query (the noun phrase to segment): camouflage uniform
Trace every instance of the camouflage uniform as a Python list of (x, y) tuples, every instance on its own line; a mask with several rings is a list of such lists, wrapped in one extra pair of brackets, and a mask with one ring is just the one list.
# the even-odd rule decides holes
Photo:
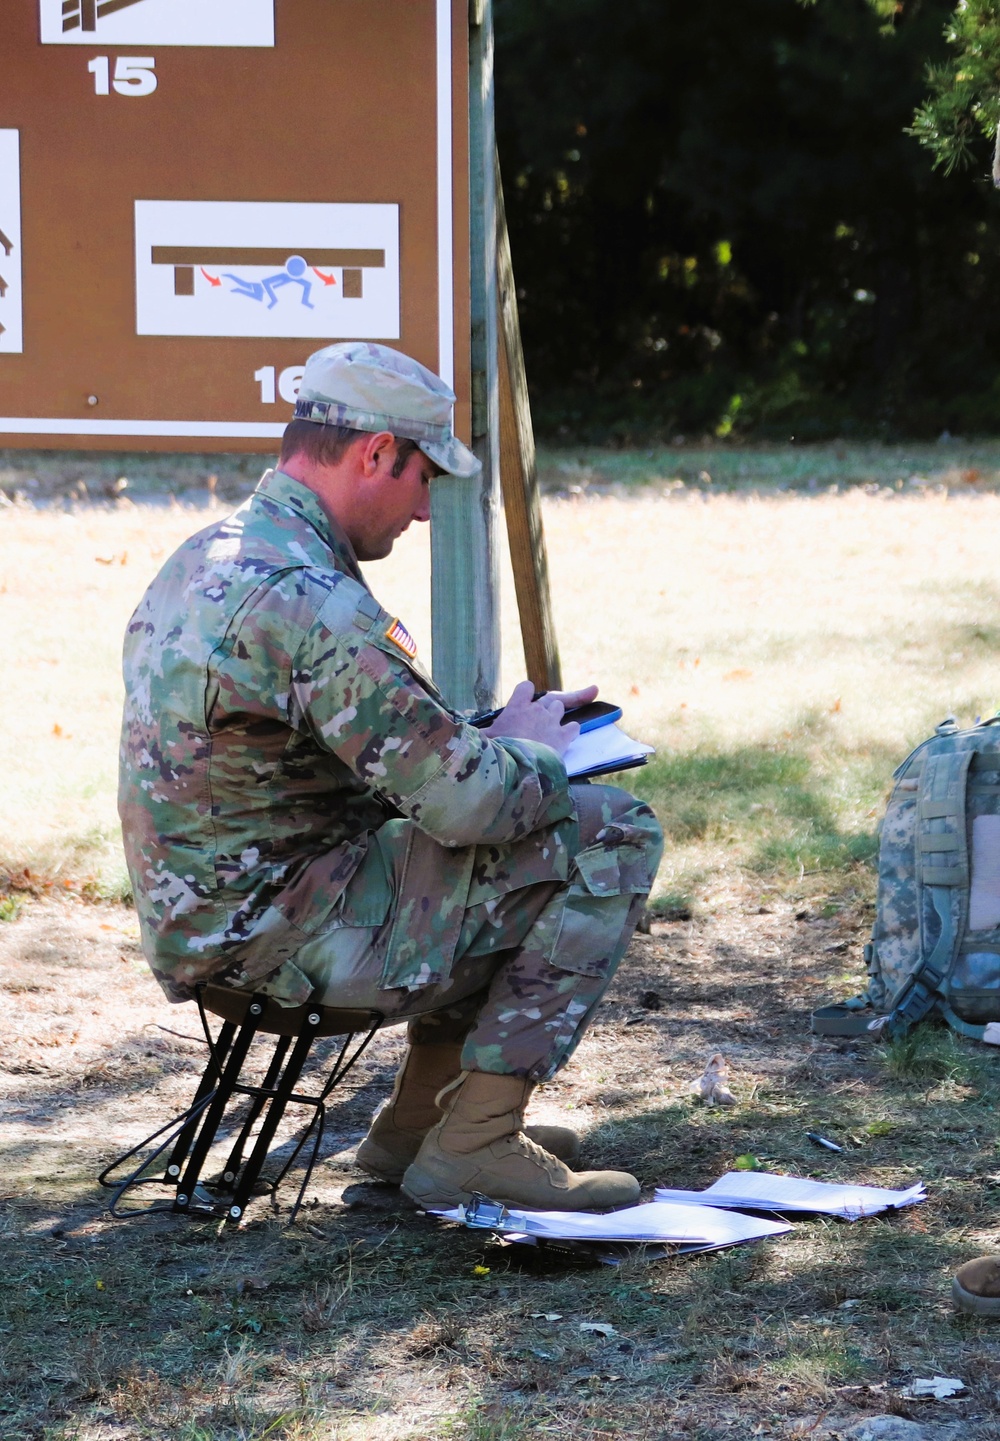
[(466, 1036), (463, 1064), (482, 1070), (546, 1079), (567, 1059), (617, 965), (658, 865), (662, 835), (649, 807), (611, 786), (570, 786), (560, 758), (539, 742), (488, 738), (449, 709), (416, 660), (409, 634), (371, 597), (347, 539), (308, 486), (273, 470), (236, 514), (187, 540), (153, 581), (127, 627), (119, 808), (145, 952), (168, 997), (181, 1002), (204, 980), (267, 992), (292, 1005), (314, 996), (331, 1004), (373, 1006), (390, 1017), (411, 1018), (416, 1040)]

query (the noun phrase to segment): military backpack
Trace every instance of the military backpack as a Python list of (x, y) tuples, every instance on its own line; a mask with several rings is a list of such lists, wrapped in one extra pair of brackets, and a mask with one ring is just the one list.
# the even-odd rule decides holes
[(823, 1007), (813, 1014), (813, 1030), (819, 1034), (854, 1035), (870, 1030), (893, 1039), (904, 1035), (922, 1018), (937, 1013), (960, 1034), (1000, 1045), (1000, 714), (969, 729), (960, 729), (951, 716), (894, 771), (895, 783), (881, 827), (876, 914), (870, 943), (864, 948), (869, 980), (867, 993), (843, 1004)]

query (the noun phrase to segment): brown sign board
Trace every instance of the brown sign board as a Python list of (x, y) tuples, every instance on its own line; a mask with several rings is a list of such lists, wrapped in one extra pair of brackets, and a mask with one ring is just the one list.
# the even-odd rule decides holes
[(336, 339), (371, 339), (402, 349), (444, 376), (457, 390), (456, 429), (468, 442), (470, 429), (468, 0), (22, 0), (4, 7), (0, 53), (0, 448), (272, 452), (290, 414), (302, 366), (309, 353)]

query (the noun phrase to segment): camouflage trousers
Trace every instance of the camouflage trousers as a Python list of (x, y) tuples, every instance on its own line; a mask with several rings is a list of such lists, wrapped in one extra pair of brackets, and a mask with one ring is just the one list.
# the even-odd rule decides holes
[[(581, 1038), (624, 953), (656, 873), (662, 850), (662, 831), (648, 805), (612, 786), (581, 784), (572, 787), (574, 817), (504, 845), (448, 849), (433, 842), (408, 821), (390, 821), (378, 834), (368, 863), (349, 884), (337, 925), (308, 941), (294, 956), (294, 966), (315, 985), (314, 999), (330, 1005), (375, 1009), (391, 1022), (408, 1020), (410, 1043), (463, 1041), (462, 1067), (546, 1081), (566, 1062)], [(380, 870), (388, 884), (389, 911), (382, 919), (371, 913)]]

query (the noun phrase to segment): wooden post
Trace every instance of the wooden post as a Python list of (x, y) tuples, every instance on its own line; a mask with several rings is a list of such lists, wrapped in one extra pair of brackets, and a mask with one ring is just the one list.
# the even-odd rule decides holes
[(527, 675), (539, 690), (562, 689), (560, 660), (551, 608), (547, 560), (537, 481), (535, 448), (526, 381), (515, 290), (499, 163), (496, 159), (498, 301), (500, 321), (500, 476)]
[(499, 390), (497, 346), (496, 217), (492, 0), (470, 0), (470, 210), (472, 361), (472, 448), (484, 466), (479, 477), (471, 481), (441, 476), (431, 486), (432, 606), (433, 676), (448, 702), (460, 711), (486, 709), (497, 704), (500, 674), (498, 521), (499, 507)]

